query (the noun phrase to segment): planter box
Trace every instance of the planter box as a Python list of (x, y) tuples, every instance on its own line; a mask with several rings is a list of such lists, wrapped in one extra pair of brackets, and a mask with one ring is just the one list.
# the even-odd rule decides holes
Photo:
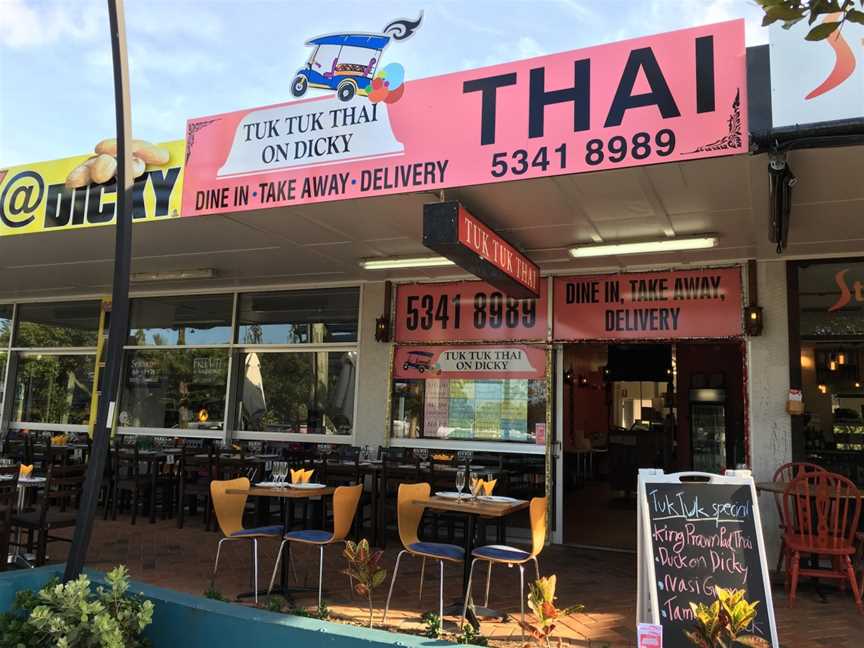
[[(240, 605), (225, 603), (132, 581), (129, 591), (142, 594), (155, 604), (153, 623), (146, 631), (155, 648), (236, 648), (240, 646), (276, 646), (291, 645), (306, 648), (372, 648), (396, 646), (403, 648), (414, 648), (455, 645), (448, 642), (401, 634), (264, 611)], [(15, 570), (0, 574), (0, 612), (9, 610), (17, 591), (27, 589), (38, 590), (54, 577), (62, 577), (63, 565), (53, 565), (31, 570)], [(94, 582), (102, 582), (103, 573), (89, 570), (88, 574)]]

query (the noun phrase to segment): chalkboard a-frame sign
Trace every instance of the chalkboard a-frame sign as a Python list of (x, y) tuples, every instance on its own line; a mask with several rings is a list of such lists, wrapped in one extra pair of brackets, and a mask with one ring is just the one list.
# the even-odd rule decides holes
[(747, 470), (729, 471), (723, 476), (705, 473), (664, 474), (662, 470), (644, 469), (639, 471), (637, 524), (638, 564), (637, 623), (660, 624), (663, 628), (663, 648), (693, 648), (702, 645), (698, 639), (698, 625), (691, 603), (709, 606), (718, 599), (717, 587), (726, 590), (744, 590), (743, 600), (756, 605), (756, 617), (736, 634), (743, 641), (730, 643), (732, 648), (761, 646), (779, 648), (757, 496), (751, 473)]

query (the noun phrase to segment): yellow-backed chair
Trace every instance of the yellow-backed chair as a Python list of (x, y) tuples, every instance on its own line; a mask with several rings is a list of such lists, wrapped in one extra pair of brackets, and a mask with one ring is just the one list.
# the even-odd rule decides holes
[(333, 524), (334, 528), (332, 532), (321, 530), (303, 530), (286, 532), (280, 546), (270, 583), (268, 593), (272, 590), (279, 567), (283, 548), (287, 542), (297, 542), (312, 545), (317, 545), (319, 549), (319, 573), (318, 604), (319, 610), (322, 602), (323, 574), (323, 564), (324, 546), (344, 541), (350, 531), (363, 488), (362, 483), (351, 486), (341, 486), (336, 488), (333, 495)]
[(520, 575), (520, 604), (521, 620), (524, 624), (525, 593), (524, 588), (524, 567), (529, 562), (534, 562), (536, 578), (540, 579), (539, 565), (537, 557), (544, 547), (547, 531), (547, 506), (548, 502), (546, 497), (536, 497), (531, 500), (529, 509), (531, 526), (532, 544), (530, 552), (515, 547), (503, 545), (487, 545), (474, 549), (472, 553), (472, 564), (469, 572), (468, 591), (463, 608), (462, 619), (463, 625), (467, 609), (468, 600), (470, 596), (474, 567), (478, 561), (488, 561), (488, 569), (484, 606), (488, 608), (492, 569), (493, 564), (502, 564), (511, 567), (515, 565), (519, 567)]
[(258, 601), (258, 540), (265, 538), (277, 539), (281, 537), (283, 529), (282, 525), (277, 525), (257, 528), (245, 529), (242, 520), (248, 495), (242, 494), (228, 494), (227, 490), (249, 490), (250, 482), (248, 478), (243, 477), (235, 479), (221, 481), (213, 480), (210, 485), (211, 499), (218, 524), (224, 536), (218, 544), (212, 579), (215, 582), (222, 545), (225, 541), (240, 540), (252, 541), (253, 550), (253, 584), (255, 601)]
[[(399, 535), (404, 548), (399, 552), (393, 572), (382, 623), (386, 620), (400, 561), (403, 555), (407, 554), (422, 558), (424, 567), (427, 558), (438, 561), (440, 569), (439, 596), (439, 618), (443, 618), (443, 596), (444, 562), (461, 563), (465, 561), (464, 549), (458, 545), (439, 543), (425, 542), (418, 540), (418, 531), (425, 507), (421, 504), (414, 504), (415, 500), (421, 500), (429, 497), (431, 490), (430, 483), (419, 483), (417, 484), (400, 484), (398, 489), (397, 506), (397, 515)], [(421, 591), (423, 574), (421, 570)]]

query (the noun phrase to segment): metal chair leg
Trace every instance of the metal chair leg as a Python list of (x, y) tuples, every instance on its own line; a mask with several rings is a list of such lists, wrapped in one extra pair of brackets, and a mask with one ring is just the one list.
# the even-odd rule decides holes
[(401, 559), (406, 550), (403, 550), (398, 553), (393, 573), (386, 603), (385, 608), (384, 614), (382, 618), (382, 625), (386, 622), (386, 618), (389, 610), (389, 607), (398, 570)]
[(425, 569), (426, 561), (426, 557), (423, 557), (421, 567), (420, 579), (419, 594), (419, 600), (422, 601), (422, 596), (424, 581)]
[(253, 554), (253, 584), (254, 600), (257, 606), (258, 600), (258, 542), (257, 538), (252, 538)]
[(324, 545), (322, 544), (319, 548), (319, 575), (318, 598), (318, 611), (320, 612), (322, 603), (323, 581), (323, 567)]
[(521, 624), (520, 624), (522, 635), (522, 640), (524, 643), (525, 637), (524, 631), (525, 615), (525, 605), (524, 582), (524, 565), (520, 564), (519, 566), (520, 574), (520, 616)]
[(488, 608), (489, 604), (489, 599), (491, 582), (491, 578), (493, 562), (490, 560), (488, 565), (487, 580), (485, 594), (484, 607)]
[[(272, 590), (279, 567), (283, 551), (285, 545), (288, 541), (283, 539), (280, 544), (270, 582), (267, 593), (269, 597)], [(296, 573), (295, 576), (296, 579)]]
[(443, 629), (443, 608), (444, 610), (443, 602), (444, 580), (444, 561), (439, 559), (440, 571), (439, 594), (439, 637)]
[(223, 538), (219, 540), (217, 547), (217, 552), (212, 575), (211, 580), (211, 589), (215, 583), (215, 579), (218, 568), (218, 565), (221, 551), (222, 543), (227, 540), (227, 538)]
[(539, 564), (538, 560), (536, 556), (532, 556), (531, 558), (534, 564), (535, 568), (536, 580), (539, 580), (540, 578)]
[(467, 614), (467, 610), (468, 602), (471, 596), (473, 573), (474, 568), (479, 559), (475, 557), (472, 561), (469, 571), (469, 576), (467, 588), (463, 605), (463, 609), (461, 617), (459, 630), (461, 630), (465, 623), (465, 619)]

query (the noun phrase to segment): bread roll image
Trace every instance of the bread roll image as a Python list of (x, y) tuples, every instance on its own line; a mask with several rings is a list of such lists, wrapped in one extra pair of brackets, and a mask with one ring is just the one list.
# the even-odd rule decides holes
[[(109, 138), (100, 141), (94, 148), (95, 153), (100, 154), (107, 154), (117, 157), (117, 142), (116, 138)], [(131, 146), (134, 155), (138, 150), (154, 146), (150, 142), (138, 139), (132, 139)]]
[(147, 164), (159, 166), (165, 164), (169, 161), (170, 155), (168, 150), (152, 144), (148, 144), (137, 148), (133, 147), (133, 155), (141, 159)]
[(136, 179), (142, 176), (145, 172), (146, 165), (144, 161), (138, 157), (134, 156), (132, 158), (133, 165), (132, 170), (133, 171), (132, 176)]
[(113, 178), (116, 172), (117, 164), (116, 159), (112, 156), (108, 154), (100, 154), (95, 160), (90, 167), (90, 174), (92, 182), (97, 183), (103, 183)]
[(65, 187), (69, 189), (75, 189), (84, 187), (90, 184), (91, 179), (90, 169), (86, 162), (74, 168), (68, 175), (65, 182)]

